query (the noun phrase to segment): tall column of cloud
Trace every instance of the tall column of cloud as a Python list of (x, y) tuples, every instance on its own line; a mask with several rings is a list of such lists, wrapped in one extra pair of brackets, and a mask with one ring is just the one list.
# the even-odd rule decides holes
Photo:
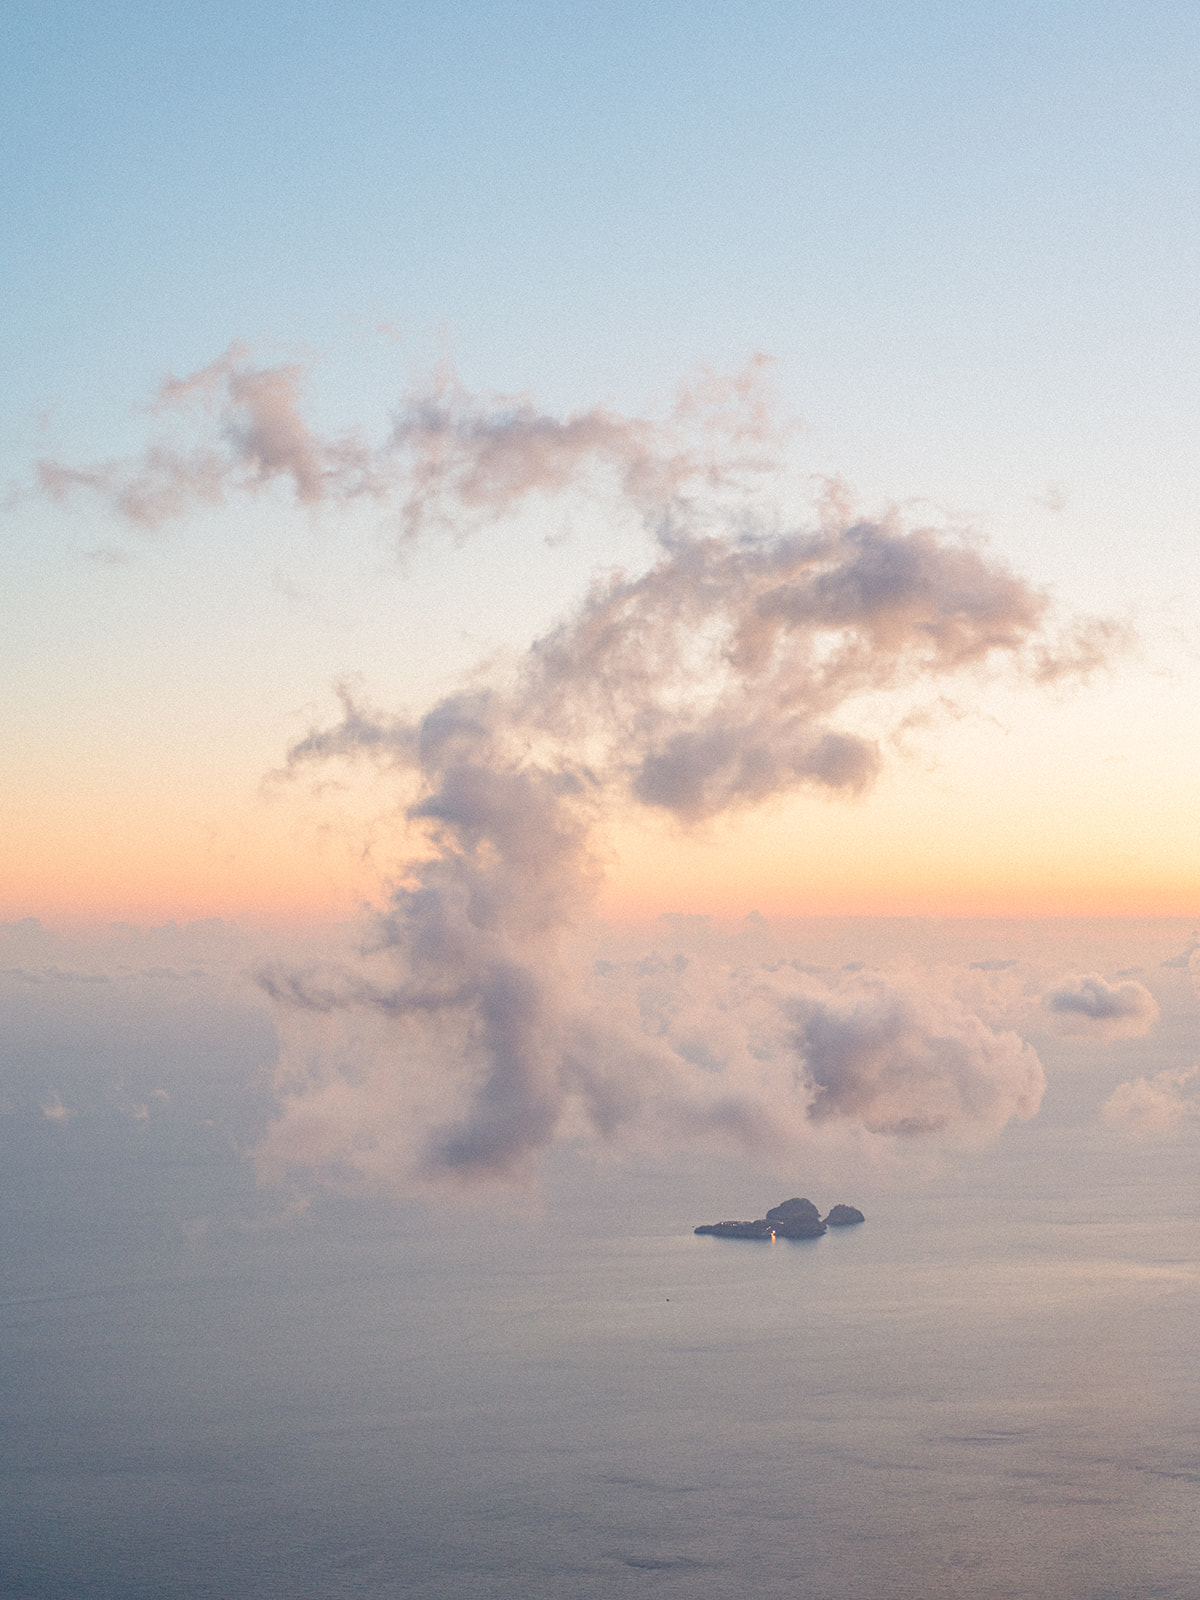
[[(589, 903), (595, 875), (589, 848), (591, 785), (565, 761), (552, 765), (528, 760), (518, 728), (502, 697), (485, 691), (444, 700), (415, 725), (373, 718), (348, 701), (341, 726), (304, 742), (292, 755), (296, 763), (364, 750), (417, 778), (418, 793), (407, 815), (425, 833), (429, 853), (412, 862), (387, 911), (373, 920), (367, 961), (333, 974), (270, 973), (263, 980), (277, 1001), (324, 1013), (343, 1007), (369, 1008), (395, 1021), (398, 1040), (415, 1053), (437, 1056), (439, 1044), (461, 1068), (465, 1101), (457, 1118), (432, 1127), (417, 1166), (449, 1173), (513, 1176), (527, 1171), (531, 1156), (551, 1142), (561, 1111), (566, 1002), (574, 986), (560, 947), (582, 908)], [(307, 1081), (285, 1101), (284, 1126), (276, 1130), (275, 1145), (287, 1143), (289, 1118), (311, 1132), (311, 1095), (328, 1091)], [(369, 1094), (360, 1096), (368, 1121), (406, 1114), (402, 1096), (395, 1102), (388, 1084), (380, 1102)], [(439, 1095), (443, 1107), (464, 1099), (450, 1084)], [(370, 1133), (351, 1115), (352, 1136), (360, 1143)]]
[[(664, 420), (631, 419), (601, 406), (556, 419), (525, 399), (479, 400), (446, 376), (402, 402), (382, 443), (323, 438), (303, 418), (300, 368), (258, 368), (236, 347), (204, 371), (163, 386), (158, 408), (183, 420), (184, 443), (95, 468), (42, 464), (47, 491), (93, 490), (124, 519), (151, 525), (209, 499), (279, 485), (305, 506), (375, 499), (404, 540), (439, 530), (476, 535), (536, 494), (599, 494), (614, 512), (642, 519), (650, 551), (643, 571), (599, 578), (572, 614), (533, 645), (507, 679), (442, 701), (419, 719), (394, 718), (344, 696), (340, 722), (314, 732), (290, 753), (294, 773), (332, 760), (367, 759), (392, 771), (420, 842), (358, 950), (327, 971), (271, 971), (263, 982), (291, 1018), (321, 1020), (326, 1044), (309, 1048), (301, 1027), (280, 1068), (280, 1114), (258, 1153), (265, 1173), (299, 1168), (358, 1173), (381, 1188), (415, 1181), (525, 1178), (557, 1136), (723, 1138), (760, 1150), (789, 1148), (839, 1127), (874, 1137), (953, 1137), (994, 1129), (1037, 1108), (1041, 1067), (1021, 1041), (908, 986), (825, 992), (812, 982), (743, 985), (718, 1016), (710, 995), (657, 1033), (619, 992), (600, 1001), (576, 955), (576, 934), (593, 906), (606, 819), (637, 806), (692, 829), (806, 787), (837, 797), (864, 793), (882, 766), (887, 732), (952, 678), (967, 683), (1004, 664), (1031, 683), (1091, 670), (1114, 643), (1107, 623), (1073, 628), (1060, 646), (1050, 638), (1048, 596), (968, 539), (890, 517), (859, 519), (832, 493), (813, 526), (792, 526), (768, 495), (783, 448), (761, 388), (761, 370), (692, 387)], [(371, 1018), (366, 1057), (343, 1050), (337, 1019)]]
[[(390, 908), (377, 919), (369, 953), (335, 978), (270, 975), (272, 993), (296, 1006), (366, 1008), (395, 1022), (396, 1057), (356, 1097), (341, 1080), (329, 1154), (382, 1180), (374, 1157), (362, 1156), (374, 1129), (394, 1128), (413, 1112), (404, 1085), (418, 1085), (420, 1135), (407, 1176), (520, 1177), (560, 1132), (587, 1129), (598, 1137), (727, 1138), (754, 1149), (786, 1148), (835, 1126), (896, 1138), (987, 1132), (1036, 1110), (1044, 1082), (1036, 1055), (1018, 1038), (908, 986), (834, 997), (805, 991), (771, 1003), (773, 1047), (756, 1055), (748, 1044), (762, 1007), (726, 1008), (725, 1042), (704, 1062), (669, 1030), (654, 1034), (615, 996), (599, 1007), (569, 950), (597, 882), (595, 842), (607, 816), (637, 804), (694, 827), (807, 785), (840, 796), (866, 790), (884, 761), (880, 738), (862, 723), (887, 724), (889, 706), (1006, 660), (1033, 682), (1070, 670), (1046, 639), (1047, 596), (971, 542), (929, 529), (828, 514), (816, 528), (776, 530), (728, 492), (741, 470), (769, 458), (731, 445), (731, 470), (702, 473), (682, 450), (658, 459), (652, 428), (597, 414), (575, 429), (525, 410), (489, 415), (475, 407), (467, 422), (428, 424), (428, 438), (450, 435), (409, 502), (441, 516), (499, 514), (530, 491), (576, 489), (601, 459), (647, 526), (655, 551), (644, 572), (599, 579), (572, 615), (533, 645), (509, 682), (443, 701), (415, 723), (388, 718), (346, 699), (341, 722), (311, 735), (291, 752), (292, 768), (359, 755), (389, 765), (410, 789), (409, 822), (427, 827), (428, 854), (416, 856)], [(313, 1097), (331, 1094), (327, 1065), (319, 1084), (292, 1077), (262, 1159), (276, 1173), (301, 1156), (290, 1135), (302, 1124), (311, 1150)], [(1079, 665), (1094, 665), (1094, 635)]]

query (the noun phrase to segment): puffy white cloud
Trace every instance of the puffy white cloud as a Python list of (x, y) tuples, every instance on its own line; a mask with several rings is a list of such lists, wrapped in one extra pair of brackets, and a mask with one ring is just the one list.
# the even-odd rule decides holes
[(1043, 997), (1043, 1003), (1052, 1014), (1060, 1032), (1087, 1036), (1104, 1040), (1139, 1037), (1149, 1032), (1159, 1016), (1159, 1006), (1145, 986), (1132, 979), (1112, 985), (1097, 973), (1083, 975), (1073, 974), (1062, 980)]
[(1200, 1118), (1200, 1066), (1185, 1070), (1166, 1070), (1150, 1078), (1140, 1077), (1123, 1082), (1115, 1089), (1102, 1108), (1103, 1117), (1110, 1125), (1140, 1136), (1149, 1136), (1168, 1132), (1186, 1121)]
[(814, 1093), (808, 1115), (815, 1120), (854, 1119), (873, 1132), (900, 1135), (995, 1131), (1014, 1118), (1026, 1120), (1038, 1110), (1046, 1082), (1036, 1052), (1015, 1033), (992, 1029), (975, 1014), (920, 993), (883, 989), (859, 998), (830, 1003), (808, 997), (795, 1006), (799, 1025), (797, 1040)]
[(452, 986), (435, 994), (389, 984), (400, 946), (376, 951), (349, 967), (267, 979), (275, 995), (287, 995), (278, 1117), (257, 1153), (261, 1172), (275, 1180), (306, 1170), (335, 1183), (400, 1189), (448, 1180), (528, 1179), (540, 1153), (554, 1138), (664, 1151), (685, 1143), (721, 1144), (784, 1166), (819, 1147), (867, 1141), (974, 1143), (1038, 1109), (1045, 1081), (1036, 1052), (1013, 1032), (986, 1024), (941, 984), (935, 990), (916, 974), (806, 973), (795, 964), (735, 966), (719, 948), (706, 960), (648, 952), (635, 960), (561, 966), (536, 988), (510, 963), (497, 966), (487, 988), (459, 966)]

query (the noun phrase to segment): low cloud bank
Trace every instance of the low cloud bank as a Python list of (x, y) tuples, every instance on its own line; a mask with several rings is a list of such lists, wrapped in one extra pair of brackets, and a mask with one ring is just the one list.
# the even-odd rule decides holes
[(630, 962), (601, 961), (588, 976), (569, 963), (534, 976), (510, 956), (434, 995), (396, 984), (391, 974), (410, 949), (408, 942), (363, 955), (353, 966), (264, 974), (268, 990), (283, 1003), (284, 1066), (277, 1084), (282, 1112), (258, 1150), (259, 1170), (272, 1181), (312, 1170), (331, 1183), (397, 1189), (443, 1180), (525, 1179), (545, 1146), (558, 1139), (662, 1153), (684, 1144), (724, 1146), (782, 1166), (818, 1148), (932, 1140), (970, 1145), (1037, 1111), (1046, 1084), (1037, 1054), (1014, 1031), (990, 1026), (954, 996), (952, 988), (911, 973), (804, 973), (791, 962), (741, 966), (650, 951)]
[(1200, 1066), (1184, 1070), (1165, 1070), (1149, 1078), (1141, 1077), (1121, 1083), (1103, 1105), (1103, 1118), (1111, 1126), (1142, 1137), (1167, 1133), (1190, 1121), (1200, 1119)]
[(267, 1126), (273, 1102), (268, 1086), (277, 1051), (269, 1006), (247, 974), (275, 940), (217, 921), (143, 929), (120, 925), (58, 933), (31, 919), (0, 926), (0, 1157), (6, 1161), (50, 1132), (60, 1153), (104, 1152), (122, 1160), (134, 1153), (177, 1151), (185, 1145), (228, 1154), (256, 1142)]
[(1044, 1004), (1051, 1013), (1060, 1032), (1105, 1040), (1141, 1037), (1150, 1031), (1160, 1014), (1157, 1002), (1142, 984), (1132, 979), (1112, 985), (1097, 973), (1069, 976), (1044, 996)]
[[(582, 926), (555, 936), (556, 966), (531, 969), (541, 947), (535, 924), (523, 968), (511, 930), (483, 950), (476, 931), (452, 963), (442, 894), (433, 894), (422, 967), (410, 923), (388, 928), (394, 905), (360, 928), (356, 948), (343, 930), (262, 936), (215, 924), (61, 937), (30, 923), (0, 930), (0, 983), (5, 1021), (0, 1078), (0, 1130), (15, 1148), (47, 1138), (59, 1153), (199, 1150), (253, 1153), (260, 1177), (294, 1196), (318, 1184), (393, 1193), (528, 1180), (552, 1143), (667, 1160), (684, 1148), (745, 1157), (781, 1173), (866, 1162), (925, 1166), (938, 1147), (973, 1148), (1039, 1110), (1046, 1078), (1024, 1032), (1045, 1016), (1044, 944), (1031, 928), (1029, 958), (966, 959), (977, 929), (956, 961), (909, 948), (931, 930), (886, 923), (792, 928), (749, 917), (737, 928), (719, 928), (704, 918), (666, 917), (640, 937)], [(1111, 1094), (1102, 1114), (1113, 1129), (1137, 1136), (1164, 1135), (1200, 1117), (1197, 1073), (1178, 1069), (1128, 1081)], [(1091, 1116), (1112, 1078), (1078, 1105)]]
[(851, 1118), (872, 1132), (902, 1136), (950, 1133), (967, 1128), (992, 1133), (1014, 1118), (1026, 1120), (1038, 1110), (1046, 1082), (1035, 1051), (1012, 1031), (990, 1029), (978, 1016), (918, 994), (885, 991), (839, 1004), (810, 999), (795, 1003), (800, 1025), (797, 1040), (814, 1091), (807, 1113), (815, 1121)]

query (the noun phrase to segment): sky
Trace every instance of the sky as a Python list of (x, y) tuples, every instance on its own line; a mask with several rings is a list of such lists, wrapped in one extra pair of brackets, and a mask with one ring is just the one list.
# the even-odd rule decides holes
[[(1197, 649), (1197, 43), (1195, 7), (1080, 4), (349, 5), (67, 4), (14, 12), (5, 24), (1, 406), (6, 770), (0, 918), (66, 924), (225, 918), (256, 925), (341, 920), (412, 880), (413, 807), (438, 792), (445, 769), (404, 767), (398, 733), (461, 694), (489, 691), (506, 740), (554, 743), (549, 765), (601, 773), (587, 826), (585, 907), (613, 922), (682, 915), (1175, 916), (1200, 915), (1200, 836), (1195, 826)], [(835, 501), (845, 530), (879, 528), (893, 553), (926, 536), (1020, 582), (1012, 636), (936, 664), (883, 650), (891, 677), (808, 712), (876, 753), (838, 778), (807, 730), (779, 781), (733, 779), (721, 802), (651, 793), (670, 739), (730, 738), (765, 714), (758, 680), (726, 684), (719, 730), (709, 700), (728, 656), (697, 664), (675, 637), (671, 689), (596, 711), (575, 659), (571, 708), (529, 688), (530, 646), (587, 609), (598, 575), (671, 578), (684, 615), (685, 561), (669, 538), (777, 541), (812, 535)], [(433, 458), (420, 407), (440, 396), (457, 454), (412, 524), (413, 471)], [(687, 451), (696, 467), (649, 495), (628, 477), (634, 455), (677, 465)], [(172, 504), (131, 516), (128, 488), (156, 470)], [(825, 551), (829, 582), (852, 575), (861, 543)], [(337, 686), (344, 684), (375, 742), (350, 739)], [(326, 760), (288, 754), (341, 727), (342, 746)], [(719, 606), (696, 625), (715, 649), (731, 619)], [(796, 730), (759, 728), (772, 761)], [(533, 435), (552, 442), (524, 489)], [(511, 477), (487, 485), (483, 442)], [(1065, 659), (1087, 627), (1105, 646)]]
[[(804, 1572), (827, 1593), (1017, 1593), (1017, 1570), (1056, 1572), (1020, 1592), (1075, 1592), (1129, 1569), (1128, 1594), (1191, 1592), (1169, 1511), (1195, 1489), (1191, 1341), (1200, 1101), (1200, 460), (1200, 9), (1170, 0), (642, 0), (62, 0), (6, 8), (0, 47), (0, 1171), (6, 1511), (6, 1594), (546, 1593), (562, 1593), (721, 1589), (744, 1552), (752, 1594)], [(801, 1196), (862, 1207), (867, 1226), (776, 1249), (692, 1237), (692, 1228)]]

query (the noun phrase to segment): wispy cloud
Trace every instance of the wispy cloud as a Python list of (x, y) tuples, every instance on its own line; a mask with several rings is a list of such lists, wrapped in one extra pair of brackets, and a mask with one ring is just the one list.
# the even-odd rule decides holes
[(72, 1119), (74, 1111), (65, 1105), (57, 1092), (52, 1092), (46, 1097), (41, 1106), (42, 1115), (47, 1120), (58, 1123), (64, 1123)]
[(762, 357), (733, 379), (705, 375), (682, 389), (666, 419), (630, 419), (600, 405), (560, 418), (543, 413), (525, 396), (477, 397), (465, 391), (449, 366), (440, 367), (427, 382), (401, 396), (383, 440), (371, 444), (359, 434), (325, 437), (304, 416), (310, 372), (301, 364), (256, 365), (245, 345), (233, 344), (221, 357), (190, 375), (164, 380), (151, 411), (161, 430), (132, 457), (79, 464), (48, 456), (36, 463), (40, 489), (56, 501), (89, 494), (120, 520), (143, 530), (155, 529), (227, 498), (278, 486), (301, 505), (341, 504), (366, 499), (389, 509), (401, 541), (439, 527), (461, 537), (480, 521), (505, 515), (534, 494), (556, 493), (600, 473), (632, 504), (650, 511), (688, 490), (740, 486), (776, 465), (779, 434), (770, 414)]

